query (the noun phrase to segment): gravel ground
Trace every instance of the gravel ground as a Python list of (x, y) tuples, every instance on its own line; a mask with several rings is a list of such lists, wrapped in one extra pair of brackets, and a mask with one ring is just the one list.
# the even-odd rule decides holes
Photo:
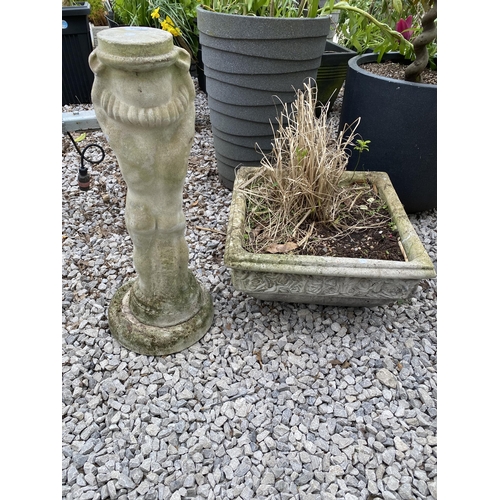
[[(83, 192), (77, 188), (78, 155), (64, 134), (62, 162), (62, 311), (62, 498), (88, 500), (109, 499), (292, 499), (401, 500), (437, 498), (436, 280), (423, 281), (410, 301), (382, 307), (356, 309), (263, 302), (236, 292), (231, 286), (230, 275), (223, 262), (224, 236), (231, 196), (218, 180), (206, 98), (198, 91), (196, 99), (196, 131), (185, 188), (186, 239), (190, 250), (190, 267), (212, 294), (215, 312), (213, 325), (201, 341), (181, 353), (156, 358), (130, 352), (113, 340), (108, 329), (107, 307), (117, 288), (134, 276), (132, 245), (124, 224), (125, 189), (115, 158), (101, 132), (89, 132), (81, 147), (93, 141), (103, 146), (107, 156), (101, 164), (91, 167), (91, 190)], [(432, 259), (436, 262), (437, 212), (433, 211), (409, 216)], [(339, 100), (331, 117), (338, 120)]]

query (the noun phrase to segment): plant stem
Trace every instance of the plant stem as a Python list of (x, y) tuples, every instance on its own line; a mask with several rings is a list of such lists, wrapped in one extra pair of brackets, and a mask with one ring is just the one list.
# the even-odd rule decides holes
[(305, 4), (307, 0), (301, 0), (301, 1), (298, 8), (297, 17), (300, 17), (302, 15), (305, 5)]
[(390, 26), (385, 23), (379, 21), (369, 13), (357, 7), (352, 6), (344, 1), (334, 4), (334, 0), (330, 0), (330, 3), (325, 5), (322, 10), (322, 13), (326, 13), (335, 10), (342, 10), (355, 12), (365, 17), (383, 31), (387, 33), (397, 39), (401, 44), (405, 45), (408, 49), (413, 50), (413, 45), (407, 40), (404, 37), (400, 32), (393, 30)]
[(405, 80), (410, 82), (421, 83), (421, 74), (426, 67), (429, 59), (427, 45), (435, 39), (437, 35), (437, 29), (435, 23), (437, 16), (437, 0), (434, 0), (432, 7), (426, 12), (422, 19), (422, 26), (423, 30), (421, 34), (416, 37), (413, 43), (416, 57), (414, 61), (405, 69)]

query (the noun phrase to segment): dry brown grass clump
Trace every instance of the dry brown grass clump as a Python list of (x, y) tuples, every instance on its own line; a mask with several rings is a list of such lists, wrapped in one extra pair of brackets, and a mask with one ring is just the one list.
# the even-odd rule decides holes
[[(269, 157), (264, 156), (260, 167), (255, 169), (255, 173), (243, 186), (247, 199), (247, 250), (258, 253), (270, 251), (277, 245), (284, 245), (284, 251), (305, 248), (316, 224), (327, 224), (335, 231), (335, 237), (341, 237), (352, 231), (364, 228), (366, 210), (377, 210), (384, 205), (369, 184), (348, 184), (339, 180), (345, 171), (349, 156), (348, 145), (355, 145), (357, 123), (336, 135), (333, 125), (327, 121), (326, 105), (320, 115), (316, 116), (316, 92), (313, 86), (305, 85), (303, 91), (297, 91), (297, 97), (289, 110), (285, 103), (274, 138), (273, 148)], [(386, 224), (391, 220), (386, 216), (380, 218), (380, 225)]]

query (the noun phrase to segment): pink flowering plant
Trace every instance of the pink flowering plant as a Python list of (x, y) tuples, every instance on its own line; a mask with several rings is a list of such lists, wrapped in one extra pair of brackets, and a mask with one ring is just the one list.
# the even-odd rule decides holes
[(406, 40), (410, 40), (414, 31), (412, 28), (413, 17), (414, 16), (410, 15), (405, 19), (401, 18), (396, 24), (396, 28), (395, 26), (396, 31), (400, 32)]

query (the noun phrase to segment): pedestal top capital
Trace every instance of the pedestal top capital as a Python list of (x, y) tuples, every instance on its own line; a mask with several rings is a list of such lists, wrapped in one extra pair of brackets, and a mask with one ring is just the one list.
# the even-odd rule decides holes
[(98, 35), (98, 45), (95, 51), (98, 58), (103, 64), (127, 71), (147, 71), (155, 67), (173, 64), (178, 59), (177, 47), (174, 47), (173, 38), (170, 33), (156, 28), (130, 26), (128, 27), (119, 27), (101, 31)]

